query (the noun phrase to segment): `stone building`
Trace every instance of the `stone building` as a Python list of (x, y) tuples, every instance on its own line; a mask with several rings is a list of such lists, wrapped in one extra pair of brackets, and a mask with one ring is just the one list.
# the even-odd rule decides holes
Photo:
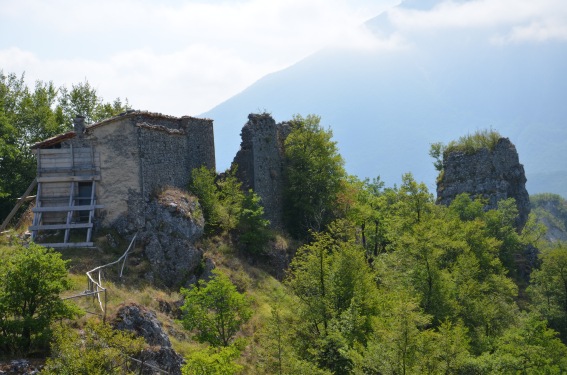
[[(37, 177), (38, 187), (33, 223), (30, 229), (34, 240), (41, 234), (63, 233), (63, 237), (48, 245), (53, 247), (76, 246), (92, 246), (91, 235), (94, 223), (109, 227), (127, 215), (133, 204), (146, 202), (153, 193), (162, 188), (169, 186), (187, 189), (192, 169), (204, 165), (210, 168), (215, 168), (213, 121), (185, 116), (180, 118), (153, 113), (136, 111), (129, 111), (122, 114), (85, 127), (84, 118), (78, 116), (74, 122), (74, 130), (40, 142), (31, 147), (37, 155), (38, 171)], [(86, 240), (82, 242), (70, 242), (71, 231), (86, 230)]]
[(527, 221), (530, 209), (529, 195), (525, 187), (526, 179), (523, 165), (519, 161), (519, 157), (515, 147), (508, 138), (500, 138), (493, 150), (483, 148), (474, 153), (467, 153), (463, 151), (451, 152), (444, 156), (443, 163), (443, 171), (437, 183), (437, 204), (449, 205), (458, 194), (468, 193), (473, 199), (477, 197), (485, 198), (487, 202), (486, 209), (496, 209), (498, 201), (510, 198), (515, 199), (519, 214), (516, 224), (517, 229), (522, 229)]
[(283, 184), (284, 142), (291, 129), (286, 123), (277, 124), (269, 114), (249, 114), (247, 123), (243, 127), (241, 133), (241, 146), (233, 161), (237, 166), (237, 176), (243, 184), (244, 189), (252, 189), (260, 198), (265, 210), (265, 215), (273, 227), (280, 229), (283, 225)]

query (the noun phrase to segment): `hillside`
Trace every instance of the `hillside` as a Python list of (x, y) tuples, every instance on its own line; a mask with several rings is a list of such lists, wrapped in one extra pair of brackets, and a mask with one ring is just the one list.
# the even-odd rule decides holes
[[(488, 27), (483, 29), (455, 29), (426, 33), (401, 33), (406, 43), (401, 47), (348, 48), (330, 46), (286, 69), (266, 76), (239, 94), (202, 115), (214, 119), (218, 169), (227, 168), (238, 148), (238, 134), (249, 113), (270, 112), (278, 122), (288, 120), (296, 113), (321, 115), (323, 124), (332, 127), (349, 172), (360, 177), (373, 177), (380, 175), (388, 185), (399, 184), (402, 172), (412, 172), (417, 180), (425, 181), (432, 190), (435, 179), (435, 170), (426, 155), (431, 143), (440, 141), (446, 143), (460, 135), (491, 127), (510, 138), (518, 149), (527, 174), (527, 188), (530, 193), (551, 192), (567, 196), (567, 168), (562, 161), (567, 157), (567, 108), (561, 103), (567, 92), (567, 76), (564, 62), (567, 58), (567, 45), (564, 41), (496, 43), (493, 37), (507, 31)], [(368, 21), (366, 26), (379, 41), (395, 40), (398, 34), (388, 12)], [(430, 9), (437, 2), (420, 3), (420, 9)], [(415, 2), (406, 2), (405, 8), (413, 8)]]

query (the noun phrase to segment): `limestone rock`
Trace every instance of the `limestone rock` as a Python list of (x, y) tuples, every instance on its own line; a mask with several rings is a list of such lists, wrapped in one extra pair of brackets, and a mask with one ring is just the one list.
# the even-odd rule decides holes
[(131, 304), (120, 307), (111, 325), (116, 329), (134, 332), (136, 335), (144, 338), (151, 348), (143, 351), (138, 359), (150, 366), (143, 367), (141, 374), (152, 374), (156, 373), (151, 367), (156, 367), (176, 375), (181, 373), (181, 367), (183, 363), (183, 358), (173, 350), (168, 336), (163, 330), (162, 325), (157, 318), (155, 313), (141, 306), (135, 304)]
[(525, 187), (526, 179), (523, 165), (519, 161), (518, 154), (515, 147), (508, 138), (500, 138), (492, 151), (485, 147), (470, 155), (464, 152), (452, 152), (445, 156), (443, 162), (443, 173), (437, 184), (437, 203), (445, 205), (449, 205), (456, 196), (462, 193), (470, 194), (471, 198), (482, 197), (488, 200), (487, 209), (496, 209), (498, 201), (509, 198), (515, 198), (519, 213), (516, 228), (521, 229), (526, 224), (530, 210), (529, 196)]
[(200, 267), (203, 251), (195, 246), (195, 242), (204, 234), (204, 218), (196, 198), (183, 191), (173, 188), (167, 188), (161, 192), (154, 198), (148, 202), (141, 202), (137, 200), (129, 201), (129, 213), (117, 226), (118, 231), (123, 235), (128, 236), (138, 233), (138, 238), (144, 249), (145, 254), (151, 265), (151, 275), (154, 280), (170, 288), (178, 288), (187, 284), (190, 279), (195, 279), (195, 273)]

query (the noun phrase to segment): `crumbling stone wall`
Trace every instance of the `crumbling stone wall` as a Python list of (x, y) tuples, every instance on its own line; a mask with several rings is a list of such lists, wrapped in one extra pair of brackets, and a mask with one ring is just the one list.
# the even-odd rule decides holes
[(60, 147), (79, 146), (93, 147), (95, 151), (100, 153), (101, 163), (100, 180), (95, 188), (99, 203), (105, 206), (99, 213), (104, 226), (109, 226), (130, 210), (137, 210), (131, 204), (141, 204), (149, 199), (152, 193), (166, 186), (177, 187), (183, 189), (187, 188), (192, 169), (205, 165), (209, 168), (215, 169), (215, 157), (213, 127), (212, 120), (195, 118), (187, 116), (180, 118), (153, 113), (136, 111), (129, 111), (123, 114), (92, 125), (84, 126), (81, 121), (77, 121), (76, 130), (77, 136), (63, 142)]
[(464, 152), (452, 152), (444, 156), (443, 165), (443, 171), (440, 179), (437, 184), (437, 203), (445, 205), (449, 205), (456, 196), (462, 193), (469, 193), (473, 199), (481, 196), (489, 201), (485, 209), (496, 209), (498, 201), (509, 198), (515, 198), (519, 213), (517, 228), (521, 230), (527, 221), (530, 209), (529, 195), (525, 187), (526, 179), (523, 165), (519, 161), (517, 150), (508, 138), (501, 138), (493, 150), (484, 148), (473, 154), (468, 154)]
[(283, 224), (283, 189), (284, 179), (283, 174), (284, 152), (283, 146), (285, 139), (289, 133), (289, 124), (276, 124), (273, 118), (268, 114), (250, 114), (247, 122), (242, 129), (241, 134), (242, 139), (240, 148), (232, 163), (238, 165), (237, 176), (243, 183), (243, 187), (247, 189), (251, 188), (260, 198), (265, 210), (265, 215), (273, 227), (280, 228)]

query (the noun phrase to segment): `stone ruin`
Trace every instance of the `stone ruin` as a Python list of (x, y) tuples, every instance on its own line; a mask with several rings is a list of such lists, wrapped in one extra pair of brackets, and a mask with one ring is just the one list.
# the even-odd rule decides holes
[(519, 215), (515, 226), (519, 231), (526, 224), (530, 210), (529, 195), (525, 187), (526, 179), (523, 165), (519, 161), (518, 154), (515, 147), (508, 138), (500, 138), (492, 151), (485, 147), (472, 154), (460, 151), (452, 152), (444, 156), (442, 176), (437, 184), (437, 204), (449, 205), (458, 194), (465, 193), (470, 194), (472, 199), (479, 197), (487, 199), (486, 209), (496, 209), (498, 201), (510, 198), (515, 199)]
[(242, 139), (240, 148), (232, 163), (237, 165), (237, 175), (246, 190), (251, 189), (261, 198), (261, 202), (264, 207), (266, 217), (274, 228), (283, 228), (283, 194), (284, 142), (291, 130), (290, 126), (285, 123), (276, 124), (275, 120), (268, 114), (250, 114), (247, 122), (242, 129), (241, 134)]

